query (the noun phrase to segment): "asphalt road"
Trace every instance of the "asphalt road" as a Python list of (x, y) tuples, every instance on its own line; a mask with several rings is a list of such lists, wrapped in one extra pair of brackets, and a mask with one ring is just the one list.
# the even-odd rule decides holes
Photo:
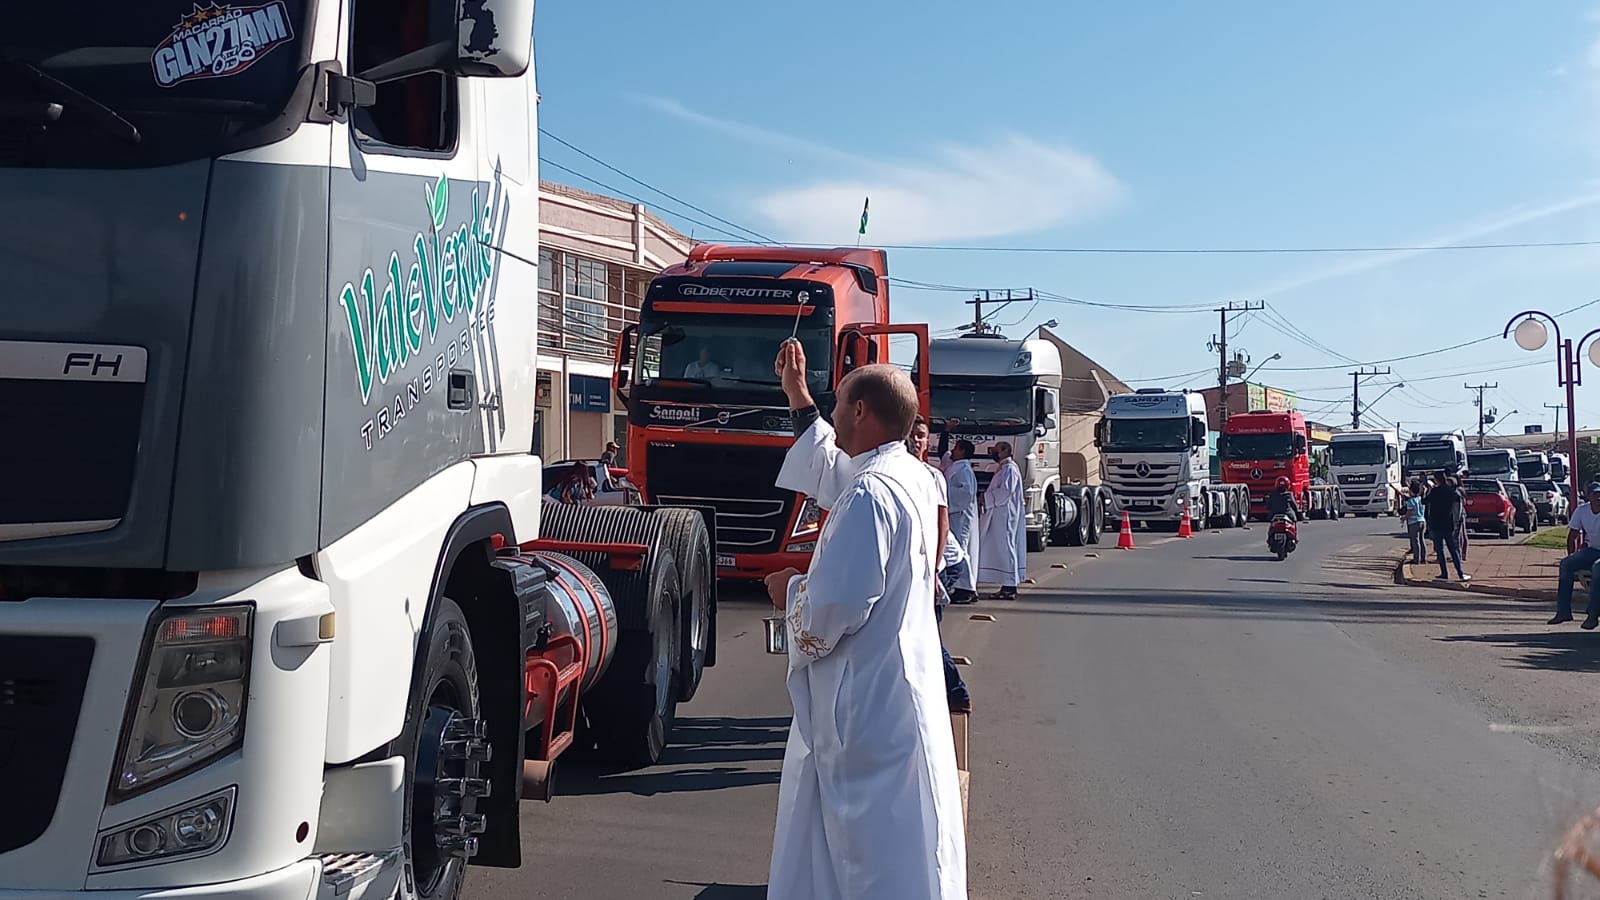
[[(1563, 828), (1600, 802), (1599, 722), (1587, 705), (1600, 664), (1599, 637), (1542, 626), (1549, 611), (1462, 593), (1393, 586), (1385, 555), (1398, 548), (1393, 519), (1306, 523), (1301, 549), (1282, 564), (1265, 556), (1264, 528), (1201, 534), (1191, 541), (1140, 533), (1138, 551), (1060, 549), (1029, 556), (1035, 584), (1017, 601), (956, 608), (946, 623), (946, 643), (974, 663), (964, 671), (972, 688), (970, 880), (973, 898), (1395, 898), (1550, 897), (1545, 861)], [(645, 772), (611, 773), (566, 764), (554, 803), (525, 806), (527, 864), (520, 871), (473, 870), (468, 895), (477, 899), (753, 900), (763, 897), (788, 709), (781, 658), (761, 653), (761, 601), (749, 598), (724, 601), (721, 658), (692, 704), (682, 707), (676, 744), (666, 764)], [(996, 622), (971, 621), (968, 611), (993, 613)]]

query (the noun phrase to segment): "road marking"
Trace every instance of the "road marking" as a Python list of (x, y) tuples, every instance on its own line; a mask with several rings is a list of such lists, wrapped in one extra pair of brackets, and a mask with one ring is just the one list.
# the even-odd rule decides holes
[(969, 666), (972, 664), (970, 658), (963, 656), (958, 656), (952, 655), (951, 659), (954, 664), (958, 666)]
[(1560, 725), (1529, 725), (1509, 723), (1490, 723), (1489, 728), (1491, 732), (1502, 733), (1545, 734), (1556, 734), (1576, 730), (1576, 726)]

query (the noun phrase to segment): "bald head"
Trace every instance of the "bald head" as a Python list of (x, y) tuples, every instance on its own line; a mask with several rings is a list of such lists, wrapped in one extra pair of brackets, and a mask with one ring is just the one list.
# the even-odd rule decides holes
[(889, 442), (906, 440), (918, 413), (918, 395), (910, 379), (904, 371), (892, 365), (876, 364), (861, 367), (848, 374), (839, 384), (835, 423), (838, 433), (837, 441), (842, 449), (853, 455)]

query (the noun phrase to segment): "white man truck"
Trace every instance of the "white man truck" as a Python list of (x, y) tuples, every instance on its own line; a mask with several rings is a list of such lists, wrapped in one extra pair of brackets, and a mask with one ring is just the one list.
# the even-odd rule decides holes
[(1518, 481), (1535, 481), (1552, 479), (1552, 467), (1550, 454), (1543, 451), (1517, 451), (1515, 456)]
[(1029, 551), (1042, 551), (1047, 543), (1076, 545), (1098, 543), (1104, 522), (1103, 496), (1099, 486), (1061, 482), (1059, 410), (1062, 370), (1059, 352), (1053, 343), (1040, 339), (1014, 341), (994, 332), (930, 341), (929, 362), (931, 429), (949, 435), (946, 446), (963, 439), (973, 445), (980, 492), (986, 489), (998, 466), (988, 456), (998, 442), (1010, 443), (1025, 489), (1024, 513)]
[(1467, 475), (1471, 477), (1504, 481), (1520, 481), (1516, 454), (1513, 450), (1502, 448), (1485, 449), (1471, 450), (1467, 451)]
[(1211, 480), (1206, 401), (1199, 392), (1153, 388), (1109, 397), (1096, 431), (1096, 444), (1101, 450), (1101, 477), (1115, 513), (1157, 529), (1177, 528), (1186, 509), (1193, 528), (1243, 526), (1249, 521), (1249, 485), (1224, 483)]
[(1408, 481), (1415, 478), (1422, 478), (1446, 469), (1461, 472), (1467, 468), (1467, 454), (1465, 436), (1461, 430), (1450, 432), (1416, 433), (1407, 441), (1402, 458), (1402, 477)]
[(1335, 432), (1331, 437), (1328, 464), (1331, 477), (1338, 489), (1341, 507), (1357, 515), (1399, 514), (1403, 497), (1400, 448), (1397, 431), (1393, 429)]
[(537, 361), (537, 271), (538, 241), (533, 0), (350, 0), (127, 4), (88, 0), (70, 18), (39, 4), (0, 5), (0, 215), (9, 298), (0, 311), (0, 681), (0, 898), (454, 898), (469, 864), (515, 868), (525, 858), (518, 804), (526, 794), (548, 800), (553, 758), (578, 735), (632, 764), (654, 761), (713, 648), (711, 536), (699, 510), (545, 506), (533, 440)]

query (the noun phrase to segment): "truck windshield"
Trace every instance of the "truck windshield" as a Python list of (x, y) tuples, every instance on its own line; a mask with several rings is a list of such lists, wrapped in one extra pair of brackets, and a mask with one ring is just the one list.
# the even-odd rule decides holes
[(1519, 479), (1524, 480), (1530, 480), (1542, 478), (1548, 475), (1548, 466), (1537, 458), (1525, 460), (1519, 460), (1517, 464)]
[(1223, 455), (1226, 460), (1289, 459), (1294, 455), (1292, 435), (1285, 433), (1271, 434), (1230, 434), (1226, 436)]
[(1330, 465), (1336, 466), (1349, 465), (1374, 466), (1385, 465), (1387, 461), (1386, 446), (1383, 442), (1334, 442), (1330, 449)]
[[(81, 0), (69, 9), (41, 3), (0, 3), (0, 145), (16, 148), (0, 157), (0, 164), (42, 167), (117, 167), (212, 155), (206, 151), (244, 129), (269, 121), (285, 108), (303, 63), (301, 41), (306, 30), (306, 0), (267, 0), (244, 4)], [(108, 133), (106, 112), (133, 124), (139, 138)], [(52, 120), (45, 111), (50, 102), (62, 107)]]
[(1457, 465), (1458, 461), (1455, 450), (1448, 446), (1429, 448), (1408, 448), (1405, 453), (1405, 464), (1408, 469), (1442, 469)]
[[(774, 371), (774, 361), (781, 342), (789, 338), (796, 321), (789, 315), (721, 315), (702, 313), (660, 313), (652, 311), (643, 315), (636, 366), (636, 385), (651, 396), (687, 395), (689, 399), (709, 399), (707, 392), (779, 394), (775, 402), (783, 403), (780, 382)], [(808, 387), (814, 395), (828, 391), (832, 366), (832, 310), (821, 310), (801, 319), (795, 334), (806, 354)]]
[(1031, 387), (1032, 377), (1026, 376), (996, 378), (986, 381), (964, 381), (933, 376), (931, 380), (931, 417), (936, 422), (958, 419), (958, 431), (972, 427), (998, 434), (1013, 434), (1027, 432), (1032, 427), (1033, 404)]
[(1104, 449), (1118, 451), (1170, 451), (1187, 449), (1190, 444), (1190, 419), (1186, 417), (1173, 418), (1107, 418), (1107, 433)]
[(1486, 475), (1498, 475), (1515, 471), (1515, 466), (1507, 456), (1502, 454), (1479, 455), (1468, 453), (1468, 474), (1473, 476)]

